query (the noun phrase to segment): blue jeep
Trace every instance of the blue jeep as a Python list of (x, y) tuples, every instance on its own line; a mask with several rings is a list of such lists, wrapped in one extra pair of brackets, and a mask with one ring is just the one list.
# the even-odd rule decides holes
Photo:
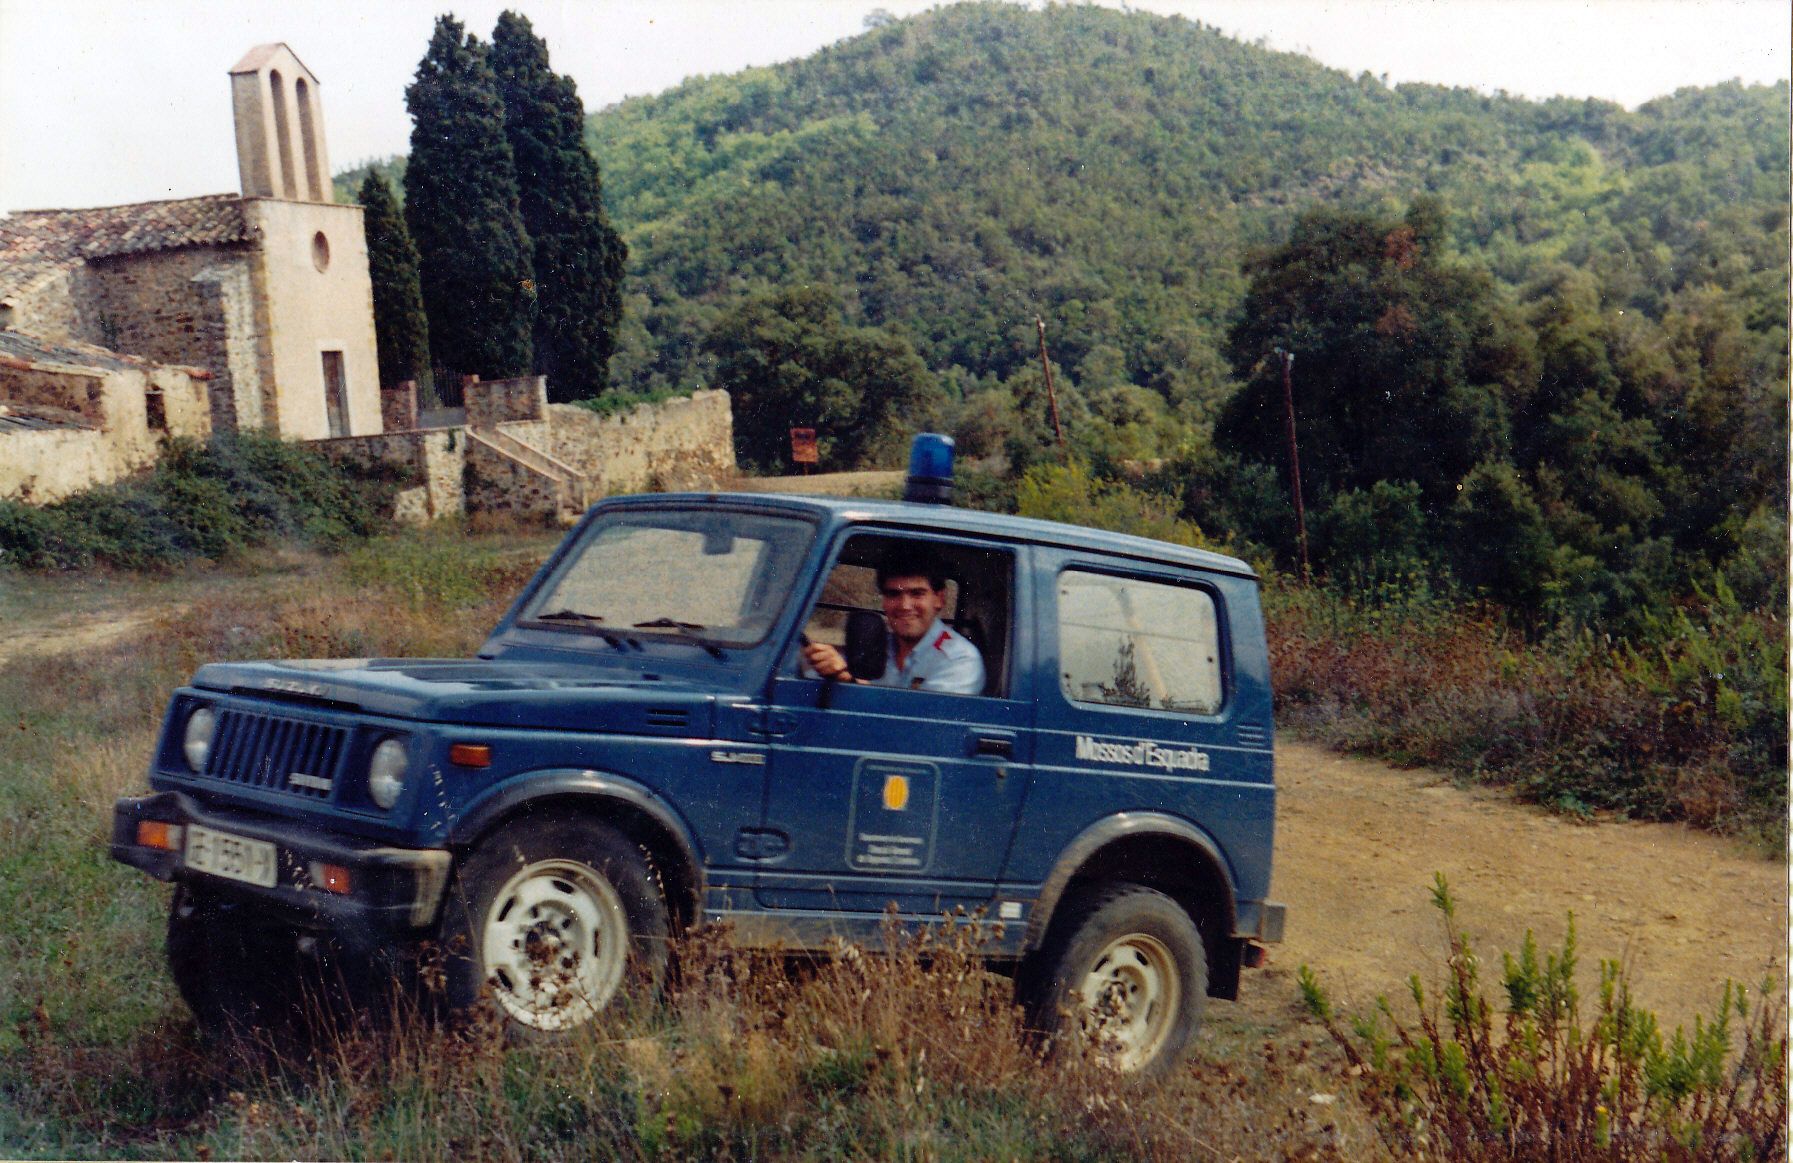
[[(116, 803), (111, 855), (176, 886), (167, 944), (173, 976), (201, 1022), (257, 1021), (305, 953), (345, 964), (436, 949), (452, 1005), (491, 1005), (520, 1034), (548, 1035), (583, 1027), (620, 993), (653, 991), (676, 933), (724, 922), (739, 945), (821, 951), (837, 938), (876, 944), (890, 915), (914, 927), (962, 912), (987, 929), (985, 948), (1039, 1028), (1087, 1037), (1122, 1070), (1158, 1074), (1184, 1053), (1209, 996), (1235, 997), (1241, 971), (1282, 935), (1283, 908), (1269, 897), (1274, 811), (1271, 690), (1256, 578), (1239, 560), (1139, 538), (928, 503), (950, 492), (950, 441), (918, 439), (909, 501), (892, 502), (767, 495), (650, 495), (595, 505), (547, 561), (472, 660), (363, 659), (206, 664), (171, 700), (150, 771), (151, 794)], [(958, 694), (884, 680), (890, 656), (878, 587), (890, 564), (920, 553), (941, 576), (938, 621), (982, 658), (982, 689)], [(804, 660), (816, 643), (833, 646), (853, 674), (824, 678)]]

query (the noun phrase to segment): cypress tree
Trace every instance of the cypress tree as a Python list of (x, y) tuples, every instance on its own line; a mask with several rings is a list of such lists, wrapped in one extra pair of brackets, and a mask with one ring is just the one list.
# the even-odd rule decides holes
[(364, 224), (372, 289), (380, 384), (387, 387), (405, 380), (416, 380), (420, 400), (433, 397), (429, 349), (428, 326), (419, 284), (418, 255), (389, 182), (378, 170), (371, 167), (357, 195), (364, 210)]
[(622, 308), (621, 286), (627, 249), (603, 210), (600, 172), (584, 141), (584, 109), (572, 79), (551, 71), (547, 47), (524, 16), (507, 10), (501, 15), (493, 32), (491, 59), (505, 113), (505, 126), (519, 179), (521, 214), (533, 245), (539, 310), (534, 331), (536, 371), (547, 374), (549, 398), (563, 402), (592, 397), (603, 392)]
[(514, 163), (486, 47), (447, 15), (439, 17), (428, 49), (405, 96), (414, 124), (405, 182), (405, 216), (419, 255), (420, 290), (428, 319), (432, 355), (437, 368), (494, 378), (529, 374), (533, 368), (532, 331), (536, 307), (530, 242), (522, 222)]

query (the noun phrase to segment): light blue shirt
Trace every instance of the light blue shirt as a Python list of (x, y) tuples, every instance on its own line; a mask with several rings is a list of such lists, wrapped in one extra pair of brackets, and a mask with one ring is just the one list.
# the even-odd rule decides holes
[(868, 680), (874, 685), (948, 693), (981, 694), (984, 688), (985, 672), (980, 653), (972, 643), (936, 618), (910, 652), (904, 663), (899, 667), (896, 657), (897, 642), (894, 635), (888, 636), (886, 666), (883, 676), (876, 680)]

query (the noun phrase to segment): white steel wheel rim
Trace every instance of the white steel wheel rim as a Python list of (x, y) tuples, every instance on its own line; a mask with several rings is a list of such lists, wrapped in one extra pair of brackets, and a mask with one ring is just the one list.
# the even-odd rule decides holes
[(590, 1020), (617, 993), (627, 964), (628, 922), (619, 895), (605, 878), (587, 866), (572, 860), (550, 859), (526, 866), (509, 879), (496, 895), (485, 913), (481, 944), (485, 974), (502, 1008), (519, 1023), (541, 1031), (566, 1030)]
[(1094, 1050), (1116, 1069), (1126, 1072), (1136, 1071), (1156, 1057), (1171, 1034), (1180, 1007), (1182, 986), (1175, 959), (1166, 944), (1151, 936), (1135, 932), (1116, 939), (1103, 949), (1078, 987), (1084, 1030)]

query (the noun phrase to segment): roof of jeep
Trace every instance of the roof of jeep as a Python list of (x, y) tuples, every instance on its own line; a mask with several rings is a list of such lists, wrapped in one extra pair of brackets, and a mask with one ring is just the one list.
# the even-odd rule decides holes
[(880, 523), (924, 530), (977, 533), (1022, 542), (1045, 544), (1192, 567), (1256, 578), (1256, 572), (1246, 563), (1234, 557), (1156, 540), (1063, 523), (956, 507), (952, 505), (774, 493), (687, 493), (644, 495), (612, 499), (602, 504), (707, 503), (722, 501), (753, 507), (802, 511), (843, 521)]

